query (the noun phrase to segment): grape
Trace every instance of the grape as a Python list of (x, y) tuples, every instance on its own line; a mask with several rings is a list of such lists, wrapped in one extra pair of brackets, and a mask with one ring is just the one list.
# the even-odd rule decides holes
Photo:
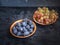
[(18, 31), (17, 36), (20, 36), (21, 34), (21, 32), (19, 32)]
[(13, 28), (13, 31), (16, 35), (17, 31), (17, 30), (14, 26)]
[(23, 35), (29, 35), (29, 32), (27, 31), (23, 33), (25, 34)]
[(25, 26), (28, 24), (26, 22), (22, 22), (22, 25)]

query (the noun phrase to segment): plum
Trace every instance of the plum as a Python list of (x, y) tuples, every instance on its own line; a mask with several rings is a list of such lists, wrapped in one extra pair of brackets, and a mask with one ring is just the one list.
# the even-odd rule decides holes
[(26, 22), (22, 22), (22, 25), (25, 26), (28, 24)]
[(17, 23), (16, 26), (21, 26), (21, 23)]
[(17, 29), (20, 27), (16, 26), (14, 27)]
[(23, 27), (21, 26), (17, 27), (19, 26), (15, 26), (18, 31), (22, 31), (23, 29)]
[(30, 25), (27, 25), (26, 28), (29, 29), (30, 29)]
[(29, 35), (29, 32), (27, 31), (23, 33), (25, 34), (23, 35)]
[(20, 28), (22, 32), (23, 30), (22, 26), (21, 28)]
[(29, 21), (29, 25), (32, 25), (33, 24), (32, 21)]
[(27, 24), (28, 19), (26, 18), (22, 20), (24, 21), (22, 22), (26, 22)]
[(17, 31), (17, 30), (14, 26), (13, 29), (13, 33), (15, 33), (16, 35)]
[(20, 31), (23, 31), (23, 28), (21, 27), (16, 28)]
[(27, 31), (26, 27), (23, 27), (23, 31), (26, 32)]
[(32, 32), (33, 31), (32, 27), (30, 30), (29, 28), (29, 32)]
[(31, 25), (31, 28), (34, 28), (34, 25)]
[(20, 36), (21, 34), (21, 32), (19, 32), (18, 31), (17, 36)]

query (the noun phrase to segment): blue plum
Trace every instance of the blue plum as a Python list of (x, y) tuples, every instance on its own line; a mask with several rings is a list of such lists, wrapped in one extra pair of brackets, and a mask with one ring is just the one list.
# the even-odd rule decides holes
[(14, 26), (13, 29), (13, 33), (15, 33), (16, 35), (17, 31), (17, 30)]
[(21, 34), (21, 32), (19, 32), (18, 31), (17, 36), (20, 36)]
[(23, 31), (23, 28), (21, 27), (16, 28), (20, 31)]
[(31, 25), (31, 28), (34, 28), (34, 25)]
[(33, 24), (32, 21), (29, 21), (29, 25), (32, 25)]
[(26, 28), (29, 29), (30, 29), (30, 25), (27, 25)]
[(18, 26), (21, 26), (21, 24), (19, 23), (15, 24)]
[(28, 24), (26, 22), (22, 22), (22, 25), (25, 26)]
[(20, 30), (23, 31), (23, 28), (21, 26)]
[(14, 27), (17, 29), (20, 27), (16, 26)]
[(29, 32), (33, 32), (33, 29), (29, 29)]
[(23, 33), (25, 34), (23, 35), (27, 35), (31, 34), (27, 31)]
[(23, 27), (23, 31), (26, 32), (27, 31), (26, 27)]
[(23, 29), (23, 27), (21, 26), (18, 27), (17, 25), (16, 28), (17, 29), (20, 31), (24, 30)]

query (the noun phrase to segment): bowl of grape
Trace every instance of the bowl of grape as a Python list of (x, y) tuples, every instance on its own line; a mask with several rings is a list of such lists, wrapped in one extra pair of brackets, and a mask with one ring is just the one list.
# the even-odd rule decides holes
[(46, 7), (38, 7), (38, 9), (34, 12), (33, 16), (33, 20), (37, 23), (41, 25), (49, 25), (55, 23), (58, 18), (58, 14), (57, 11), (56, 11), (52, 9), (52, 10)]
[(36, 24), (32, 21), (26, 18), (27, 19), (23, 19), (15, 21), (10, 27), (10, 32), (14, 37), (21, 38), (26, 38), (32, 36), (36, 31)]

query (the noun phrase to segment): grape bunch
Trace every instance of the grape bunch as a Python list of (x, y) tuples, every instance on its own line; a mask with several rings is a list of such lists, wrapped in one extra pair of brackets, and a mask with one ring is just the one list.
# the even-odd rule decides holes
[(13, 28), (12, 32), (17, 36), (26, 36), (32, 33), (34, 29), (34, 25), (32, 21), (28, 19), (23, 19), (23, 21), (19, 23), (16, 23), (16, 24)]

